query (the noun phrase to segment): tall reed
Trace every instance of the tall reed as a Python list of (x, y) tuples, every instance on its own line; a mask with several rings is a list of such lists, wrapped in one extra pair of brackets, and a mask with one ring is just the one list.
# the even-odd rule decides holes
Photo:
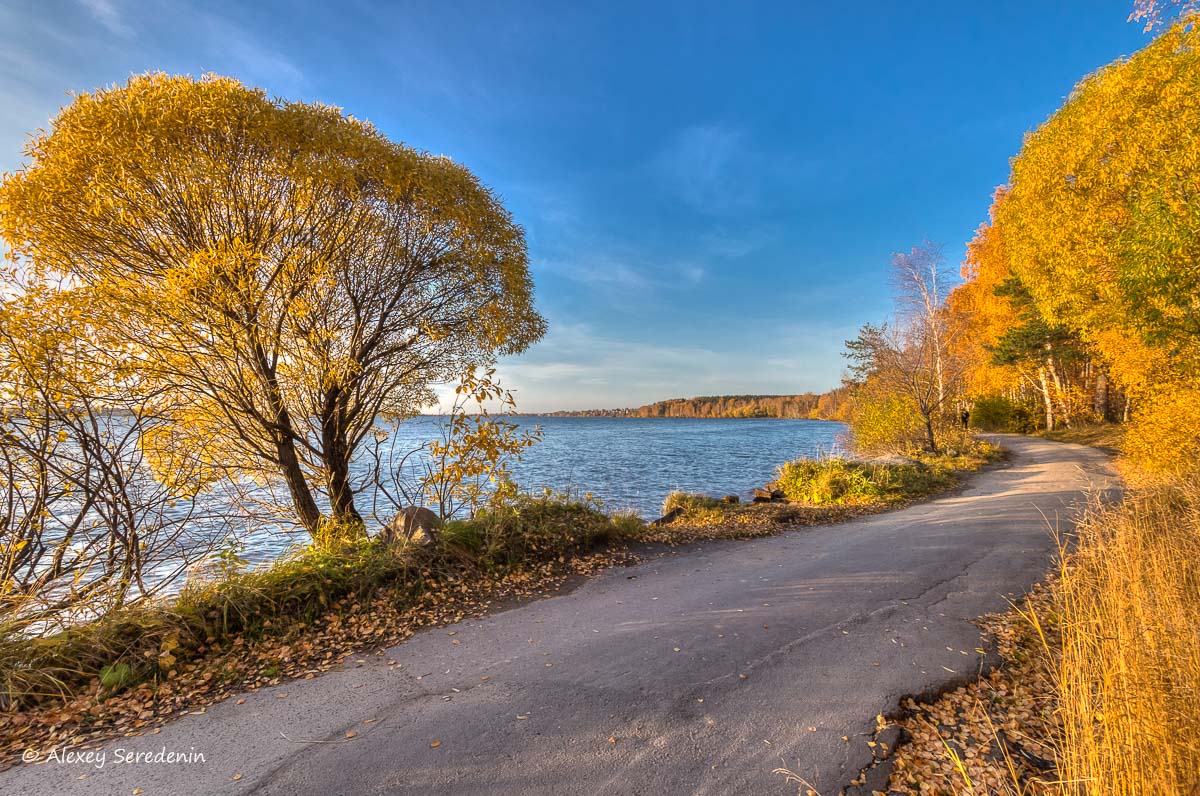
[(1200, 792), (1200, 476), (1173, 485), (1132, 491), (1121, 505), (1096, 510), (1078, 527), (1078, 547), (1063, 566), (1057, 599), (1061, 621), (1062, 651), (1057, 672), (1063, 735), (1059, 747), (1059, 777), (1063, 793), (1114, 796), (1192, 796)]

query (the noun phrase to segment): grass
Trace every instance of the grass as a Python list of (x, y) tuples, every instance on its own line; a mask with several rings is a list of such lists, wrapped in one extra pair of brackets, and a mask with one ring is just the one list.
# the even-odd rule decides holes
[(1050, 440), (1080, 444), (1103, 449), (1115, 452), (1119, 451), (1126, 431), (1125, 424), (1106, 423), (1098, 424), (1075, 425), (1069, 428), (1061, 428), (1050, 431), (1041, 431), (1038, 435)]
[[(891, 781), (892, 791), (917, 794), (1004, 793), (1073, 796), (1193, 796), (1200, 791), (1200, 624), (1200, 474), (1173, 483), (1128, 491), (1121, 505), (1093, 504), (1075, 527), (1074, 545), (1064, 549), (1049, 587), (1036, 591), (1025, 605), (987, 623), (1006, 663), (998, 670), (932, 703), (911, 706), (915, 718), (940, 717), (939, 732), (953, 734), (957, 749), (970, 754), (966, 775), (956, 769), (955, 756), (940, 748), (938, 735), (909, 727), (912, 740), (902, 751)], [(1015, 740), (1026, 751), (1053, 762), (1053, 771), (1037, 771), (996, 753)], [(992, 723), (1002, 730), (1007, 741), (1001, 745)], [(989, 764), (970, 772), (970, 761)], [(982, 727), (974, 713), (989, 719)]]
[(1174, 485), (1130, 493), (1122, 505), (1096, 509), (1078, 528), (1077, 549), (1065, 560), (1055, 598), (1063, 647), (1056, 667), (1061, 733), (1058, 764), (1060, 780), (1081, 783), (1086, 794), (1183, 796), (1200, 792), (1200, 629), (1200, 477), (1195, 476)]
[(470, 578), (472, 572), (495, 578), (548, 561), (562, 561), (635, 536), (644, 523), (627, 515), (608, 516), (591, 503), (559, 496), (519, 496), (506, 505), (468, 520), (448, 523), (437, 546), (390, 546), (365, 538), (332, 550), (311, 548), (258, 570), (226, 573), (220, 579), (192, 581), (172, 600), (124, 609), (49, 637), (30, 638), (0, 629), (0, 708), (8, 710), (64, 701), (100, 684), (99, 694), (114, 693), (140, 683), (171, 679), (179, 665), (233, 640), (281, 636), (349, 606), (367, 603), (386, 590), (390, 604), (403, 609), (438, 591), (448, 579)]
[(684, 508), (684, 515), (669, 525), (650, 527), (633, 515), (606, 515), (595, 503), (563, 495), (521, 496), (468, 520), (448, 522), (434, 545), (386, 545), (370, 538), (313, 547), (255, 571), (229, 569), (216, 578), (192, 581), (172, 600), (128, 608), (46, 638), (29, 638), (0, 627), (0, 765), (32, 744), (41, 748), (118, 734), (141, 733), (183, 710), (217, 701), (233, 692), (325, 670), (367, 646), (381, 648), (405, 639), (418, 629), (484, 613), (494, 600), (549, 592), (573, 572), (585, 574), (628, 558), (626, 544), (656, 542), (679, 544), (703, 539), (762, 537), (792, 526), (833, 522), (883, 508), (957, 480), (953, 473), (969, 459), (949, 459), (869, 470), (885, 498), (863, 506), (851, 502), (728, 504), (711, 497), (676, 493), (663, 509)]

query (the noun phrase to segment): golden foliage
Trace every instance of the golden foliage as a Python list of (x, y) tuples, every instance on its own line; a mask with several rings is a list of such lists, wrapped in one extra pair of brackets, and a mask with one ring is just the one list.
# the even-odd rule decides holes
[[(1200, 105), (1194, 88), (1200, 79), (1200, 30), (1185, 22), (1176, 24), (1131, 58), (1115, 62), (1082, 80), (1060, 111), (1028, 137), (1013, 166), (1010, 188), (997, 194), (990, 224), (973, 241), (968, 260), (969, 283), (959, 290), (973, 341), (986, 346), (1006, 319), (983, 310), (988, 284), (1008, 270), (1027, 289), (1045, 320), (1073, 330), (1102, 361), (1109, 375), (1133, 402), (1134, 425), (1125, 446), (1134, 466), (1146, 474), (1175, 475), (1200, 462), (1200, 425), (1193, 410), (1195, 377), (1200, 373), (1200, 274), (1195, 264), (1200, 248), (1200, 205), (1195, 196), (1195, 175), (1200, 172)], [(1091, 396), (1054, 385), (1063, 412), (1086, 412)], [(989, 378), (986, 368), (975, 371), (983, 382)]]
[[(198, 80), (148, 73), (119, 86), (79, 95), (28, 146), (29, 163), (0, 184), (0, 229), (17, 268), (86, 292), (95, 311), (88, 320), (107, 338), (110, 369), (156, 399), (156, 410), (174, 422), (146, 443), (159, 472), (200, 485), (217, 470), (259, 478), (283, 476), (302, 524), (312, 532), (321, 523), (313, 491), (325, 491), (337, 518), (357, 521), (347, 463), (381, 412), (408, 416), (432, 399), (428, 384), (453, 379), (465, 369), (522, 349), (542, 335), (545, 323), (534, 309), (523, 233), (496, 197), (461, 165), (389, 141), (371, 126), (326, 105), (279, 101), (230, 79), (210, 75)], [(202, 464), (191, 473), (177, 468), (188, 457)]]
[[(945, 305), (951, 350), (966, 363), (965, 390), (970, 396), (983, 396), (1007, 393), (1020, 386), (1021, 374), (1012, 365), (994, 365), (992, 352), (1006, 332), (1019, 324), (1020, 320), (1011, 302), (996, 292), (1012, 275), (1003, 245), (1002, 230), (993, 224), (983, 224), (969, 244), (962, 272), (965, 281), (951, 292)], [(993, 215), (1006, 194), (1001, 187), (995, 194), (992, 209)]]
[[(1033, 294), (1046, 317), (1077, 329), (1090, 341), (1101, 342), (1097, 330), (1109, 330), (1173, 350), (1178, 366), (1195, 366), (1200, 326), (1195, 297), (1200, 293), (1200, 273), (1195, 266), (1200, 205), (1195, 199), (1195, 175), (1200, 169), (1200, 105), (1194, 88), (1200, 77), (1200, 31), (1187, 24), (1177, 24), (1130, 59), (1118, 61), (1081, 81), (1064, 106), (1045, 124), (1029, 136), (1014, 163), (1009, 196), (995, 207), (996, 223), (1003, 227), (1011, 267)], [(1118, 360), (1121, 350), (1104, 350), (1106, 357)]]

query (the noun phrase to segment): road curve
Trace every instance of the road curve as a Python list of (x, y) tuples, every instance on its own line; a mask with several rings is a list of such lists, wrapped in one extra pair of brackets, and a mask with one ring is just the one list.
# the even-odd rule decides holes
[[(774, 769), (794, 770), (820, 793), (832, 794), (871, 759), (866, 743), (877, 713), (893, 710), (902, 695), (935, 689), (978, 668), (978, 631), (969, 619), (1005, 607), (1007, 593), (1020, 594), (1043, 574), (1055, 546), (1048, 525), (1066, 527), (1073, 506), (1086, 490), (1113, 486), (1109, 457), (1093, 449), (1016, 436), (996, 437), (1014, 453), (1008, 465), (978, 474), (963, 492), (896, 512), (755, 540), (703, 544), (603, 573), (572, 592), (420, 635), (397, 647), (317, 678), (260, 690), (172, 722), (157, 735), (113, 741), (105, 747), (105, 765), (51, 762), (21, 766), (0, 775), (0, 793), (109, 794), (286, 794), (734, 794), (795, 793)], [(203, 763), (123, 763), (131, 751), (160, 751), (203, 754)]]

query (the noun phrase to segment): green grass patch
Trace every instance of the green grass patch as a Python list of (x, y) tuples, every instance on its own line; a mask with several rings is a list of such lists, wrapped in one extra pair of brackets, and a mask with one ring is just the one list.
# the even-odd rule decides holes
[(677, 519), (695, 525), (708, 525), (720, 522), (726, 517), (731, 505), (711, 496), (700, 493), (691, 493), (680, 491), (675, 491), (670, 493), (664, 501), (662, 508), (663, 517), (677, 510), (681, 512)]

